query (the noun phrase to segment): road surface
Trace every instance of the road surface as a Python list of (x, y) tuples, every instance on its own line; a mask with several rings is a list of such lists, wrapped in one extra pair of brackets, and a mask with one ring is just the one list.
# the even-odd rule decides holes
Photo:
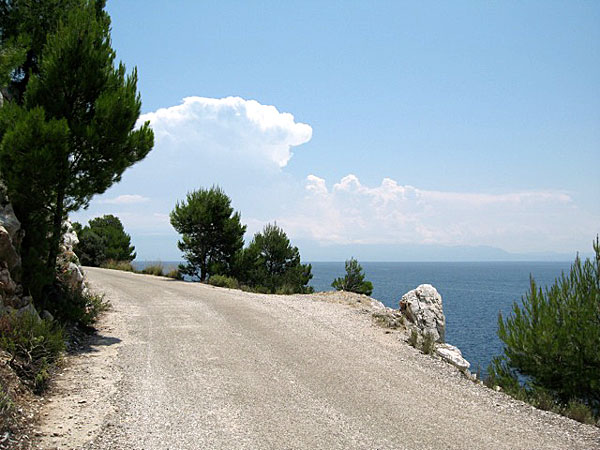
[(389, 333), (373, 324), (369, 315), (360, 309), (301, 296), (269, 296), (116, 271), (89, 268), (86, 275), (95, 289), (105, 292), (114, 308), (104, 319), (99, 344), (65, 369), (67, 381), (60, 385), (53, 403), (48, 403), (49, 418), (60, 431), (52, 433), (46, 425), (44, 445), (60, 448), (117, 449), (549, 449), (600, 448), (600, 430), (531, 407), (465, 379), (453, 367), (424, 355), (401, 341), (399, 333)]

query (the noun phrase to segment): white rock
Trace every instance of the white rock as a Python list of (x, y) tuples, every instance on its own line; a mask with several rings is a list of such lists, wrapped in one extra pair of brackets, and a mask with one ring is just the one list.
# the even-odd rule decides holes
[(436, 354), (446, 361), (460, 369), (462, 371), (466, 371), (470, 368), (470, 364), (467, 360), (463, 358), (460, 350), (456, 347), (449, 344), (438, 344), (436, 348)]
[(401, 310), (409, 321), (415, 324), (423, 336), (429, 334), (433, 335), (435, 342), (443, 342), (445, 335), (445, 317), (443, 312), (442, 297), (432, 285), (426, 284), (422, 284), (415, 289), (410, 291), (403, 295), (399, 305)]
[(62, 242), (66, 250), (72, 252), (75, 245), (79, 243), (78, 237), (70, 221), (66, 219), (63, 223), (63, 226), (66, 230), (62, 237)]

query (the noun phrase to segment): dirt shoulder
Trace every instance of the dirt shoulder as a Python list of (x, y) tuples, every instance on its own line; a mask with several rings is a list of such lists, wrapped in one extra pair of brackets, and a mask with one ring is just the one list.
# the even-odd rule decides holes
[(110, 310), (102, 316), (96, 327), (97, 332), (84, 338), (78, 349), (65, 357), (48, 391), (41, 402), (38, 414), (39, 419), (34, 429), (34, 441), (33, 448), (44, 449), (56, 449), (79, 448), (94, 438), (100, 433), (106, 417), (116, 409), (111, 400), (116, 391), (121, 372), (118, 367), (118, 354), (122, 338), (126, 332), (117, 306), (112, 306)]

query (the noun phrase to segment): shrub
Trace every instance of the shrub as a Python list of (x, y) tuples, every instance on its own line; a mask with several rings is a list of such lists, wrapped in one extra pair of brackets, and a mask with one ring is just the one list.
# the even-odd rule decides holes
[(20, 317), (14, 314), (0, 317), (0, 347), (10, 353), (11, 359), (9, 363), (17, 375), (37, 393), (41, 392), (45, 389), (49, 376), (50, 367), (55, 364), (64, 348), (63, 330), (56, 322), (48, 320), (41, 320), (32, 314), (25, 314)]
[(52, 312), (57, 320), (63, 323), (77, 324), (85, 328), (90, 327), (96, 322), (100, 314), (105, 311), (110, 307), (109, 303), (104, 300), (104, 295), (95, 294), (88, 290), (84, 291), (71, 290), (63, 286), (59, 286), (54, 296)]
[(155, 263), (157, 264), (153, 264), (149, 265), (143, 269), (141, 271), (142, 274), (148, 274), (158, 276), (164, 276), (164, 268), (162, 264), (163, 263)]
[(408, 343), (413, 347), (417, 348), (419, 337), (419, 335), (417, 331), (413, 329), (408, 339)]
[(231, 289), (239, 289), (239, 283), (235, 278), (222, 275), (212, 275), (207, 282), (211, 285), (219, 287), (223, 287)]
[[(512, 314), (505, 321), (500, 314), (498, 334), (504, 345), (504, 354), (494, 359), (489, 370), (489, 384), (498, 384), (511, 393), (519, 395), (522, 390), (531, 398), (537, 391), (544, 390), (554, 397), (558, 403), (564, 405), (570, 402), (579, 402), (590, 407), (597, 415), (600, 408), (600, 354), (600, 274), (600, 244), (597, 237), (594, 243), (595, 256), (593, 260), (587, 259), (583, 264), (578, 256), (567, 275), (563, 274), (551, 287), (544, 290), (538, 287), (532, 277), (530, 288), (521, 305), (513, 304)], [(523, 386), (519, 380), (525, 381)]]
[(435, 350), (435, 340), (432, 334), (430, 333), (426, 333), (428, 334), (424, 335), (421, 349), (422, 349), (423, 353), (430, 355), (434, 354)]
[(575, 400), (571, 400), (566, 407), (564, 411), (564, 415), (574, 420), (587, 424), (593, 424), (596, 422), (592, 411), (590, 407), (585, 404)]
[(130, 272), (135, 272), (135, 270), (132, 265), (130, 261), (124, 261), (108, 260), (103, 263), (100, 267), (108, 269), (118, 270)]
[(295, 287), (289, 284), (284, 284), (284, 285), (276, 289), (275, 293), (281, 295), (291, 295), (295, 293)]
[(179, 269), (176, 268), (171, 270), (166, 274), (166, 277), (171, 278), (177, 280), (183, 280), (183, 276)]
[(334, 280), (331, 285), (334, 288), (339, 291), (341, 290), (366, 295), (371, 295), (373, 288), (372, 282), (364, 280), (365, 276), (362, 268), (356, 259), (352, 258), (345, 262), (345, 267), (346, 273), (345, 277), (341, 277)]

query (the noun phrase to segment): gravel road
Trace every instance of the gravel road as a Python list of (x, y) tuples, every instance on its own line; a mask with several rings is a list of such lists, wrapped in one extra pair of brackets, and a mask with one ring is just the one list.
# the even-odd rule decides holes
[[(105, 319), (111, 325), (97, 349), (99, 357), (113, 345), (113, 358), (87, 358), (103, 374), (71, 389), (64, 385), (58, 397), (88, 398), (89, 410), (104, 416), (96, 429), (86, 429), (86, 422), (69, 428), (66, 433), (49, 433), (55, 448), (115, 449), (539, 449), (600, 449), (600, 430), (531, 407), (465, 379), (451, 366), (422, 354), (400, 340), (400, 335), (375, 326), (366, 312), (345, 305), (315, 300), (309, 296), (269, 296), (116, 271), (88, 268), (86, 273), (94, 288), (104, 292), (114, 307)], [(60, 421), (60, 414), (78, 415), (71, 410), (56, 407), (61, 398), (48, 405), (52, 419)], [(73, 379), (79, 379), (76, 364), (69, 369)]]

